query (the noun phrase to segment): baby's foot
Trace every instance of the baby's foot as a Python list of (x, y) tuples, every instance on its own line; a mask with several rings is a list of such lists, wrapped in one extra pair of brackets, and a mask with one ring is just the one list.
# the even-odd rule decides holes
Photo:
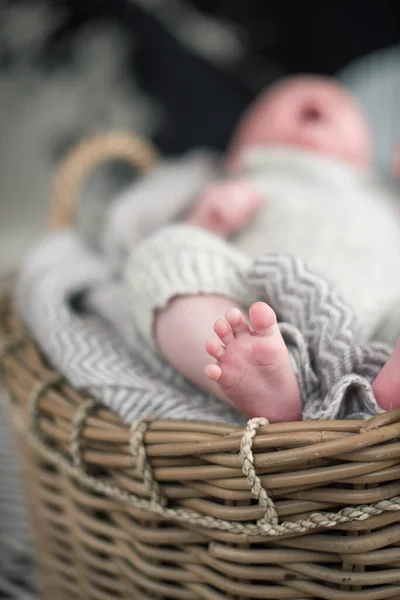
[(301, 419), (302, 407), (299, 386), (290, 362), (288, 351), (279, 329), (274, 311), (265, 303), (257, 302), (250, 309), (249, 314), (252, 330), (248, 326), (239, 310), (234, 308), (226, 312), (226, 320), (217, 320), (213, 329), (221, 341), (209, 340), (206, 345), (206, 351), (218, 362), (206, 366), (206, 374), (210, 380), (217, 382), (224, 395), (237, 409), (248, 417), (265, 417), (271, 422), (295, 421)]
[(387, 411), (400, 408), (400, 341), (399, 341), (387, 363), (383, 367), (372, 384), (372, 389), (378, 403), (383, 409)]

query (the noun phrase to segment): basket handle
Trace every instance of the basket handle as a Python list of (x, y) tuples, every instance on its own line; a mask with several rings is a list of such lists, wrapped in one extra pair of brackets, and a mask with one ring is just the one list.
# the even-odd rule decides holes
[(111, 131), (94, 135), (77, 145), (66, 157), (62, 162), (56, 173), (54, 181), (50, 209), (49, 227), (55, 229), (70, 227), (75, 221), (81, 190), (86, 180), (94, 169), (104, 162), (115, 159), (122, 159), (130, 163), (143, 174), (153, 168), (158, 161), (159, 157), (157, 150), (147, 140), (129, 132)]

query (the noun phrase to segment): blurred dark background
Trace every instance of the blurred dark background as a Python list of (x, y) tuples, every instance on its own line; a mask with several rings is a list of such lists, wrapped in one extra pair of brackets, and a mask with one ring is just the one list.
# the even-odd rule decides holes
[[(45, 68), (54, 70), (61, 63), (71, 61), (74, 42), (78, 33), (94, 23), (114, 24), (120, 28), (129, 49), (129, 65), (132, 77), (161, 110), (162, 116), (152, 136), (164, 153), (181, 152), (194, 145), (210, 145), (222, 150), (241, 111), (263, 87), (282, 75), (290, 73), (309, 72), (332, 75), (352, 60), (377, 49), (400, 42), (400, 5), (399, 1), (353, 0), (347, 2), (239, 0), (68, 0), (57, 2), (48, 0), (47, 5), (53, 10), (65, 11), (62, 21), (49, 36), (36, 60)], [(6, 64), (10, 57), (2, 56)]]
[[(400, 64), (400, 3), (396, 0), (350, 0), (346, 2), (241, 0), (0, 0), (0, 236), (8, 252), (0, 252), (0, 272), (15, 264), (20, 257), (22, 240), (28, 246), (44, 228), (51, 174), (56, 164), (71, 146), (88, 134), (113, 127), (132, 130), (150, 137), (165, 155), (179, 154), (195, 146), (207, 146), (223, 151), (240, 114), (261, 89), (286, 74), (308, 72), (342, 76), (364, 103), (374, 128), (377, 144), (385, 161), (390, 151), (400, 102), (400, 69), (393, 79), (393, 63)], [(110, 196), (131, 176), (120, 164), (95, 186), (92, 194)], [(358, 69), (357, 58), (367, 57)]]

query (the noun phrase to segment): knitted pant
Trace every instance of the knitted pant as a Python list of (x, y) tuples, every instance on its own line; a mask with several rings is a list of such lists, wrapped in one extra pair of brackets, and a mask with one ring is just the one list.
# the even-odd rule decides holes
[(173, 297), (180, 295), (207, 294), (219, 294), (230, 297), (247, 307), (256, 300), (264, 300), (275, 310), (285, 340), (289, 349), (302, 394), (304, 419), (328, 419), (371, 416), (381, 411), (372, 393), (371, 384), (391, 352), (384, 344), (372, 343), (362, 347), (357, 341), (355, 315), (324, 279), (314, 274), (298, 259), (279, 255), (266, 255), (253, 262), (224, 241), (202, 230), (185, 226), (172, 226), (156, 233), (140, 245), (132, 254), (126, 267), (126, 280), (131, 294), (133, 315), (142, 334), (156, 351), (152, 333), (155, 311), (164, 309)]

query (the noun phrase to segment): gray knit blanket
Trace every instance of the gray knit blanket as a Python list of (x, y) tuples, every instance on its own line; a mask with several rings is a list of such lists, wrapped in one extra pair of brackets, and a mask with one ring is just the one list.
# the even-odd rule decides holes
[[(88, 390), (93, 396), (128, 423), (147, 415), (156, 415), (162, 418), (198, 420), (243, 424), (243, 417), (223, 403), (192, 386), (150, 349), (141, 338), (134, 325), (129, 306), (129, 298), (116, 270), (102, 256), (91, 249), (72, 231), (48, 235), (33, 251), (24, 264), (20, 274), (16, 296), (18, 312), (51, 364), (63, 373), (75, 388)], [(297, 373), (303, 397), (305, 419), (326, 419), (347, 418), (354, 415), (366, 417), (380, 412), (369, 385), (389, 356), (389, 349), (379, 344), (360, 347), (354, 339), (355, 320), (352, 313), (325, 281), (314, 275), (298, 259), (268, 254), (258, 260), (249, 274), (248, 282), (259, 299), (267, 302), (275, 309)]]

